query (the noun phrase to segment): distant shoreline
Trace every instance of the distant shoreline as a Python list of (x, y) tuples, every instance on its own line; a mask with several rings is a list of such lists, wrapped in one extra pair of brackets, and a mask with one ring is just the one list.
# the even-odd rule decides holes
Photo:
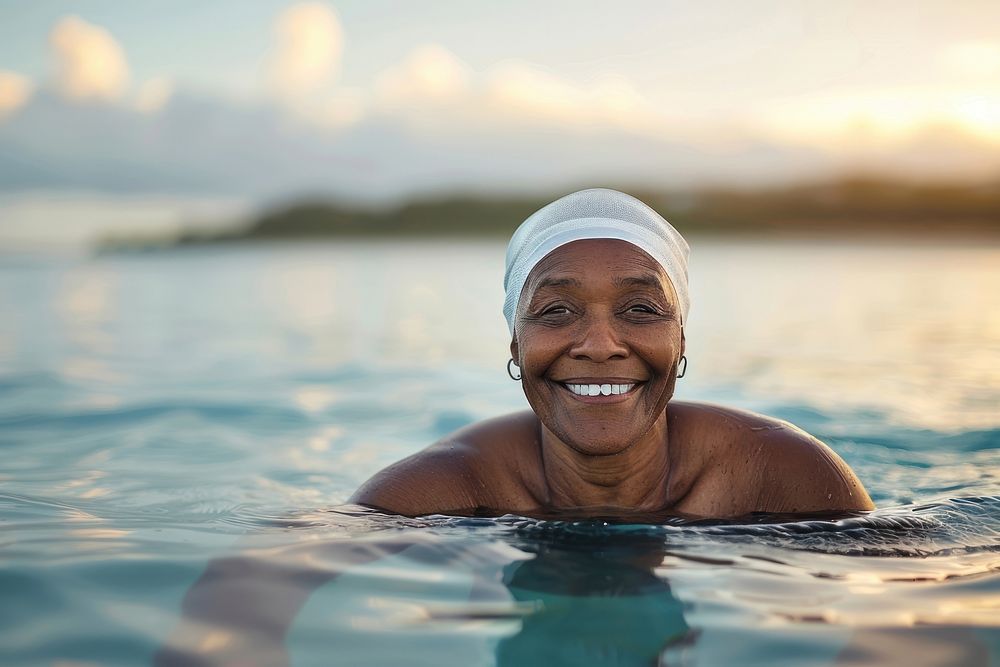
[[(839, 237), (960, 236), (1000, 238), (1000, 182), (984, 185), (914, 183), (855, 177), (820, 183), (760, 189), (708, 188), (696, 191), (659, 193), (627, 189), (658, 211), (684, 234), (744, 237), (805, 236)], [(526, 217), (561, 193), (546, 197), (486, 197), (460, 196), (415, 200), (389, 211), (344, 206), (332, 201), (301, 201), (270, 209), (243, 225), (226, 230), (203, 231), (188, 229), (172, 236), (110, 236), (101, 240), (96, 249), (102, 253), (155, 251), (163, 249), (234, 243), (352, 239), (442, 239), (507, 238)]]

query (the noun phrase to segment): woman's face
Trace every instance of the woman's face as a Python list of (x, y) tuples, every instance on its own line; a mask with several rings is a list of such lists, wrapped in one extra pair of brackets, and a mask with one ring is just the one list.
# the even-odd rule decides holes
[(625, 241), (597, 239), (576, 241), (556, 249), (535, 266), (527, 280), (519, 303), (511, 352), (520, 369), (526, 398), (543, 424), (564, 443), (587, 455), (611, 455), (625, 450), (645, 435), (663, 412), (674, 391), (677, 366), (685, 346), (676, 294), (663, 268), (642, 250)]

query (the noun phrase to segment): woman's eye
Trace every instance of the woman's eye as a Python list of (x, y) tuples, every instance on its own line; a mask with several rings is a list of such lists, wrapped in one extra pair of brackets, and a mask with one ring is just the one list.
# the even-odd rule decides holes
[(561, 306), (554, 306), (543, 311), (542, 315), (560, 315), (567, 314), (569, 311), (567, 307)]
[(655, 314), (655, 311), (652, 307), (642, 304), (636, 304), (629, 307), (628, 312), (647, 314)]

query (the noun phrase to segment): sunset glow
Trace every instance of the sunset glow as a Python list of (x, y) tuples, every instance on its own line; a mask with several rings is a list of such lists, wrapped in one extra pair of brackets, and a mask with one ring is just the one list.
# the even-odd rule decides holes
[(550, 12), (539, 12), (533, 3), (395, 5), (390, 16), (366, 2), (267, 2), (246, 6), (225, 0), (208, 7), (182, 2), (171, 9), (170, 20), (152, 20), (139, 10), (84, 1), (73, 6), (74, 14), (48, 4), (27, 12), (0, 9), (0, 18), (11, 36), (0, 59), (0, 214), (41, 193), (71, 191), (236, 200), (248, 206), (305, 192), (323, 192), (365, 201), (383, 201), (426, 191), (526, 191), (599, 181), (658, 188), (689, 188), (708, 183), (760, 185), (838, 178), (860, 172), (892, 178), (987, 182), (1000, 173), (1000, 44), (990, 28), (1000, 23), (1000, 4), (971, 0), (960, 13), (946, 3), (921, 3), (919, 13), (900, 3), (777, 4), (764, 0), (728, 4), (639, 1), (619, 9), (555, 0)]

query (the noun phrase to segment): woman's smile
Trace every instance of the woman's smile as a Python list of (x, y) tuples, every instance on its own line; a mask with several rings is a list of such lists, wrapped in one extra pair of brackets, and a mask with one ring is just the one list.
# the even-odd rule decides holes
[(555, 383), (563, 388), (576, 400), (586, 403), (594, 403), (601, 404), (622, 402), (631, 398), (636, 392), (642, 381), (617, 378), (574, 378), (569, 380), (559, 381)]

